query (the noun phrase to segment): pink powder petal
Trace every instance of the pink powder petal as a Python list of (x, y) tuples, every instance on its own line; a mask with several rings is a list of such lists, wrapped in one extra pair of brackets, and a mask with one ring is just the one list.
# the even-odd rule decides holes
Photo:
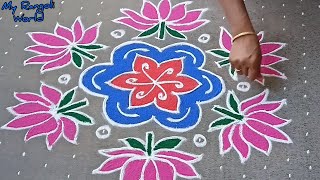
[(128, 9), (123, 9), (122, 12), (123, 13), (125, 14), (130, 18), (135, 21), (139, 23), (146, 24), (150, 24), (154, 25), (160, 21), (156, 20), (151, 20), (144, 17), (140, 15), (136, 12), (132, 10)]
[(271, 102), (255, 105), (257, 106), (253, 106), (249, 108), (248, 107), (244, 114), (247, 115), (248, 115), (253, 112), (261, 111), (274, 112), (278, 110), (278, 109), (282, 107), (285, 102), (286, 101), (279, 101), (275, 102)]
[(20, 92), (22, 93), (15, 93), (14, 95), (16, 99), (22, 102), (40, 102), (49, 107), (51, 106), (51, 103), (39, 95), (37, 94), (25, 92)]
[(233, 125), (230, 126), (222, 130), (221, 131), (219, 136), (220, 146), (220, 154), (224, 154), (228, 152), (231, 148), (231, 144), (229, 138), (229, 136), (233, 127)]
[(175, 170), (169, 163), (162, 161), (156, 160), (155, 162), (157, 170), (158, 170), (159, 178), (161, 180), (174, 180)]
[(279, 56), (278, 56), (270, 54), (268, 55), (264, 55), (262, 56), (261, 65), (266, 66), (272, 65), (285, 60), (287, 59)]
[(122, 149), (113, 149), (109, 150), (105, 150), (99, 151), (105, 155), (110, 156), (125, 155), (133, 155), (131, 156), (138, 155), (143, 156), (144, 154), (144, 152), (140, 150), (123, 149)]
[(157, 171), (153, 161), (151, 160), (149, 160), (149, 161), (143, 173), (144, 173), (144, 179), (147, 180), (157, 180)]
[(204, 20), (200, 20), (189, 24), (175, 25), (169, 25), (169, 27), (177, 31), (184, 32), (189, 32), (194, 30), (209, 22), (210, 21)]
[(169, 0), (161, 0), (159, 4), (159, 10), (160, 16), (163, 20), (167, 19), (167, 18), (169, 15), (171, 11), (171, 4)]
[(161, 151), (156, 154), (156, 156), (167, 156), (169, 157), (178, 158), (185, 161), (192, 161), (198, 158), (197, 156), (190, 154), (180, 151), (174, 150), (176, 151), (170, 150), (171, 151), (167, 150), (169, 151)]
[(58, 24), (57, 24), (54, 31), (55, 34), (67, 39), (71, 42), (74, 42), (74, 38), (72, 30), (69, 30), (71, 29), (65, 27)]
[(102, 23), (98, 23), (90, 27), (85, 31), (83, 36), (79, 43), (80, 44), (86, 44), (84, 45), (92, 44), (96, 42), (99, 35), (99, 31), (101, 24)]
[(43, 112), (43, 111), (45, 112), (50, 110), (50, 108), (37, 102), (31, 102), (27, 103), (22, 103), (16, 106), (12, 107), (12, 110), (17, 114), (29, 114), (37, 112)]
[(59, 59), (65, 55), (68, 50), (66, 50), (58, 54), (54, 55), (46, 56), (48, 55), (40, 55), (32, 57), (24, 61), (24, 65), (33, 64), (42, 64), (54, 61), (58, 59)]
[(57, 127), (56, 130), (47, 136), (47, 146), (48, 150), (51, 150), (52, 148), (59, 139), (61, 137), (62, 133), (62, 123), (61, 121), (57, 121), (58, 125), (57, 123)]
[(51, 46), (56, 47), (56, 46), (61, 47), (61, 46), (64, 47), (69, 45), (69, 42), (68, 42), (63, 38), (54, 34), (47, 33), (41, 32), (33, 32), (28, 34), (33, 41), (38, 44), (43, 45)]
[(144, 1), (144, 3), (141, 10), (141, 14), (146, 17), (150, 19), (153, 19), (158, 20), (159, 16), (158, 18), (158, 13), (157, 9), (153, 3), (148, 1)]
[(231, 51), (232, 45), (232, 37), (230, 33), (223, 27), (221, 27), (219, 42), (219, 43), (221, 47), (222, 48), (227, 49), (225, 50)]
[(72, 24), (72, 29), (74, 36), (75, 40), (74, 38), (74, 41), (77, 42), (82, 38), (84, 29), (80, 18), (79, 16), (75, 21), (73, 25)]
[(254, 131), (246, 125), (242, 125), (242, 132), (244, 139), (250, 143), (251, 143), (252, 146), (258, 150), (263, 152), (268, 155), (269, 155), (271, 147), (270, 142), (264, 137)]
[(268, 96), (269, 92), (270, 91), (266, 90), (265, 91), (244, 101), (240, 104), (241, 110), (243, 112), (248, 108), (252, 106), (256, 105), (266, 100), (267, 96)]
[(179, 24), (184, 24), (191, 23), (199, 19), (201, 15), (204, 12), (201, 10), (195, 10), (187, 12), (186, 16), (182, 19), (174, 23), (178, 25)]
[(103, 163), (97, 170), (101, 172), (107, 173), (111, 173), (125, 167), (122, 166), (132, 157), (116, 157), (114, 158), (110, 158)]
[(198, 174), (192, 165), (183, 161), (177, 159), (169, 158), (163, 158), (165, 157), (161, 158), (167, 160), (172, 163), (175, 169), (176, 170), (178, 175), (183, 176), (190, 178), (192, 177), (195, 178), (199, 176)]
[(72, 57), (70, 52), (66, 53), (65, 55), (54, 61), (46, 63), (43, 67), (42, 65), (41, 72), (43, 73), (47, 71), (53, 70), (56, 69), (62, 68), (70, 64), (71, 63), (71, 59)]
[(253, 119), (261, 121), (269, 124), (273, 126), (276, 126), (285, 124), (290, 120), (283, 119), (275, 115), (265, 112), (256, 112), (251, 114), (247, 117), (250, 119)]
[(33, 126), (41, 123), (47, 120), (52, 117), (52, 115), (48, 113), (34, 113), (36, 114), (32, 114), (21, 117), (17, 117), (1, 128), (8, 129), (24, 129), (29, 128)]
[(285, 75), (277, 70), (274, 70), (276, 69), (270, 67), (262, 66), (260, 70), (261, 74), (265, 76), (269, 76), (276, 77), (284, 79), (287, 79)]
[(233, 134), (231, 138), (232, 140), (233, 146), (239, 155), (242, 163), (243, 163), (249, 158), (250, 154), (250, 148), (248, 144), (244, 141), (240, 135), (240, 125), (236, 125), (234, 129), (234, 130)]
[(25, 137), (25, 141), (27, 141), (33, 138), (43, 135), (47, 134), (55, 130), (57, 127), (58, 126), (56, 121), (53, 117), (48, 120), (38, 125), (31, 128), (27, 133)]
[(261, 46), (261, 51), (263, 55), (268, 54), (270, 54), (278, 51), (283, 48), (285, 44), (281, 43), (261, 43), (260, 48)]
[(47, 84), (42, 83), (41, 86), (40, 90), (42, 95), (52, 102), (53, 104), (57, 105), (59, 102), (61, 98), (62, 94), (59, 90), (51, 86), (45, 85)]
[(135, 21), (134, 21), (130, 18), (117, 18), (119, 19), (115, 19), (114, 22), (123, 24), (136, 30), (140, 31), (144, 31), (151, 28), (153, 26), (151, 25), (150, 25), (139, 23)]
[(59, 53), (60, 53), (66, 49), (64, 48), (58, 48), (48, 47), (40, 45), (33, 45), (35, 46), (30, 46), (26, 48), (25, 47), (25, 51), (29, 51), (34, 52), (40, 54), (51, 55), (55, 55)]
[(188, 2), (182, 2), (184, 3), (180, 3), (176, 5), (173, 7), (170, 15), (167, 20), (168, 21), (174, 21), (179, 20), (186, 16), (186, 11), (187, 11), (186, 7), (188, 3), (189, 4)]
[(63, 117), (61, 117), (60, 120), (62, 121), (63, 127), (63, 132), (64, 136), (68, 139), (67, 140), (72, 142), (76, 141), (78, 133), (78, 127), (76, 123), (75, 123), (71, 120), (67, 118)]
[(269, 137), (273, 138), (273, 140), (286, 143), (291, 143), (291, 140), (285, 133), (278, 129), (264, 123), (254, 120), (249, 120), (248, 119), (247, 124), (254, 129), (262, 134), (263, 134)]
[(146, 160), (141, 160), (137, 159), (139, 160), (134, 160), (130, 161), (127, 165), (123, 170), (123, 180), (140, 180), (141, 176), (143, 172), (142, 173), (144, 164), (145, 166)]

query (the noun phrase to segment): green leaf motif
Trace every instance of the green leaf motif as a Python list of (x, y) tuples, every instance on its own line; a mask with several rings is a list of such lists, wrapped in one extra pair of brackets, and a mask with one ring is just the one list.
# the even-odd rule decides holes
[(229, 68), (229, 73), (233, 80), (238, 81), (237, 73), (234, 68), (232, 68), (231, 64)]
[(219, 113), (230, 117), (238, 120), (242, 120), (243, 118), (243, 116), (239, 114), (232, 113), (232, 112), (224, 108), (219, 106), (215, 106), (213, 109), (215, 111)]
[(85, 114), (86, 115), (81, 114), (77, 112), (65, 112), (61, 114), (72, 117), (76, 119), (82, 123), (92, 125), (90, 124), (94, 124), (92, 122), (92, 118), (89, 116)]
[(159, 142), (155, 145), (154, 150), (155, 151), (159, 149), (173, 149), (175, 148), (181, 143), (182, 139), (178, 138), (170, 138), (172, 139), (167, 139)]
[(172, 29), (167, 26), (166, 25), (166, 29), (169, 34), (174, 37), (180, 39), (187, 39), (185, 35), (177, 31)]
[(79, 48), (89, 50), (89, 51), (102, 49), (106, 48), (106, 46), (101, 44), (94, 44), (92, 45), (78, 45)]
[(234, 122), (235, 121), (234, 119), (226, 118), (221, 118), (213, 122), (210, 126), (212, 128), (216, 128), (220, 126), (225, 126), (230, 124)]
[(72, 110), (76, 109), (80, 107), (86, 106), (88, 102), (86, 101), (88, 100), (82, 100), (84, 101), (80, 101), (72, 104), (71, 105), (64, 108), (60, 109), (56, 112), (61, 113), (62, 113)]
[(81, 69), (83, 64), (83, 61), (81, 57), (78, 53), (74, 52), (72, 52), (72, 56), (74, 64), (79, 68)]
[(223, 67), (229, 65), (230, 63), (229, 59), (225, 59), (227, 60), (218, 61), (217, 63), (218, 63), (220, 67)]
[(229, 103), (232, 109), (237, 113), (239, 113), (238, 104), (235, 98), (237, 98), (233, 96), (235, 95), (231, 93), (229, 95)]
[(144, 146), (141, 142), (134, 138), (126, 138), (125, 141), (128, 142), (129, 146), (136, 149), (140, 149), (145, 152), (146, 152), (146, 150)]
[(63, 98), (60, 102), (59, 106), (58, 106), (59, 108), (64, 106), (71, 102), (73, 98), (75, 93), (75, 89), (73, 89), (70, 91), (66, 94), (65, 94)]
[(143, 37), (150, 36), (154, 34), (158, 31), (159, 27), (159, 24), (145, 31), (138, 35), (138, 37)]
[(216, 49), (209, 51), (214, 54), (212, 55), (218, 56), (216, 57), (228, 58), (229, 57), (229, 53), (221, 49)]

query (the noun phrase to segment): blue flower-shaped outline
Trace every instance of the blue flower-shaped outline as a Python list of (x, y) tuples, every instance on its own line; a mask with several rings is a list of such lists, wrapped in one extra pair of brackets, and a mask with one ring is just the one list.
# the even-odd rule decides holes
[[(200, 104), (208, 103), (213, 101), (220, 97), (225, 91), (225, 86), (222, 78), (201, 68), (205, 65), (205, 55), (200, 49), (193, 45), (186, 43), (177, 43), (160, 49), (147, 43), (136, 41), (130, 41), (120, 45), (113, 50), (111, 54), (111, 62), (97, 64), (88, 68), (81, 73), (79, 80), (79, 87), (86, 92), (95, 96), (104, 97), (103, 110), (104, 114), (109, 122), (113, 125), (123, 127), (131, 127), (141, 125), (153, 120), (166, 129), (173, 131), (182, 132), (192, 129), (200, 122), (202, 115), (202, 110)], [(123, 73), (133, 71), (132, 66), (137, 54), (142, 56), (149, 57), (160, 63), (173, 59), (183, 59), (184, 66), (182, 74), (185, 74), (195, 79), (201, 83), (199, 87), (193, 91), (187, 94), (179, 95), (180, 101), (179, 113), (173, 113), (158, 109), (154, 104), (145, 107), (129, 109), (129, 101), (130, 91), (126, 91), (115, 88), (106, 84), (113, 78)]]

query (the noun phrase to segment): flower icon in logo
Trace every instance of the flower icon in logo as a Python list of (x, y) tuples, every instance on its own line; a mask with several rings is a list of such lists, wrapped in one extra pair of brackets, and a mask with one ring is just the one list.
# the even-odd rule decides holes
[[(284, 57), (283, 57), (273, 54), (277, 52), (282, 49), (285, 45), (284, 43), (274, 42), (267, 42), (263, 43), (264, 34), (263, 30), (257, 34), (257, 35), (259, 39), (262, 55), (261, 66), (260, 72), (261, 70), (262, 78), (257, 79), (255, 80), (263, 85), (265, 81), (265, 77), (275, 77), (283, 79), (287, 79), (287, 78), (284, 74), (273, 68), (270, 66), (286, 60), (288, 60)], [(238, 80), (237, 76), (237, 72), (231, 66), (229, 61), (229, 57), (232, 46), (232, 37), (231, 35), (225, 28), (221, 27), (219, 43), (220, 45), (220, 49), (213, 49), (208, 51), (208, 52), (216, 57), (223, 59), (221, 60), (216, 62), (219, 68), (229, 66), (229, 73), (232, 78), (237, 81)]]
[(95, 96), (100, 96), (105, 98), (103, 109), (108, 121), (114, 125), (128, 127), (140, 125), (153, 120), (168, 130), (177, 131), (186, 131), (191, 129), (197, 125), (200, 121), (202, 112), (200, 104), (210, 102), (218, 98), (224, 91), (224, 84), (221, 78), (212, 73), (201, 68), (204, 64), (205, 56), (201, 50), (187, 43), (181, 43), (172, 45), (161, 49), (142, 42), (132, 41), (115, 48), (112, 54), (111, 63), (100, 64), (87, 68), (81, 75), (79, 82), (79, 86), (87, 92)]
[(100, 167), (93, 171), (93, 174), (110, 174), (116, 171), (120, 171), (120, 180), (124, 180), (128, 179), (135, 180), (148, 180), (152, 179), (167, 180), (174, 180), (178, 177), (190, 179), (193, 178), (201, 178), (201, 177), (194, 168), (193, 164), (200, 161), (203, 155), (196, 155), (187, 153), (182, 151), (176, 150), (185, 139), (181, 137), (170, 137), (164, 138), (154, 143), (154, 136), (153, 132), (148, 132), (146, 135), (146, 142), (138, 138), (128, 138), (120, 140), (125, 143), (127, 147), (109, 149), (99, 150), (100, 154), (109, 157)]
[(87, 106), (89, 104), (87, 99), (72, 103), (75, 95), (75, 89), (72, 89), (63, 94), (57, 89), (42, 83), (41, 88), (40, 86), (41, 95), (28, 92), (15, 93), (15, 98), (21, 102), (21, 103), (16, 106), (10, 107), (8, 109), (12, 114), (16, 116), (14, 119), (2, 127), (2, 129), (17, 130), (29, 129), (25, 136), (25, 142), (33, 138), (41, 136), (46, 136), (46, 142), (48, 150), (50, 150), (62, 136), (71, 143), (76, 144), (79, 129), (78, 124), (87, 126), (93, 124), (92, 118), (86, 114), (78, 111), (80, 109)]
[(171, 36), (175, 38), (182, 39), (188, 39), (182, 32), (189, 32), (194, 30), (208, 23), (210, 20), (201, 19), (202, 14), (208, 9), (200, 9), (188, 11), (186, 6), (192, 2), (189, 1), (183, 2), (176, 5), (172, 7), (170, 0), (161, 0), (157, 8), (152, 2), (145, 0), (141, 10), (140, 14), (132, 10), (128, 9), (121, 9), (121, 12), (127, 17), (122, 17), (112, 20), (117, 23), (120, 23), (139, 31), (142, 32), (138, 37), (148, 37), (158, 33), (158, 38), (162, 40), (165, 39), (165, 34), (167, 33)]
[(90, 53), (91, 51), (95, 51), (106, 48), (106, 46), (99, 44), (95, 44), (99, 35), (99, 30), (101, 23), (98, 23), (92, 26), (85, 30), (79, 16), (75, 21), (70, 29), (61, 25), (57, 24), (55, 28), (54, 33), (38, 32), (32, 32), (28, 34), (32, 40), (37, 45), (29, 46), (24, 50), (29, 51), (39, 54), (35, 56), (28, 59), (24, 62), (25, 65), (34, 64), (44, 64), (41, 69), (41, 73), (57, 69), (62, 68), (68, 65), (72, 62), (77, 68), (82, 69), (83, 65), (83, 58), (86, 58), (93, 62), (98, 57)]
[(220, 130), (219, 140), (220, 144), (220, 154), (222, 155), (228, 152), (233, 148), (236, 150), (240, 157), (242, 164), (250, 157), (251, 151), (251, 147), (267, 155), (270, 154), (272, 147), (271, 141), (274, 141), (284, 143), (292, 143), (290, 137), (278, 128), (285, 126), (291, 121), (289, 120), (283, 119), (273, 114), (281, 109), (285, 102), (285, 100), (281, 101), (266, 101), (270, 91), (266, 90), (258, 95), (248, 99), (240, 103), (233, 91), (229, 91), (227, 97), (227, 105), (228, 109), (219, 106), (215, 106), (212, 110), (224, 116), (212, 122), (209, 127), (209, 131)]

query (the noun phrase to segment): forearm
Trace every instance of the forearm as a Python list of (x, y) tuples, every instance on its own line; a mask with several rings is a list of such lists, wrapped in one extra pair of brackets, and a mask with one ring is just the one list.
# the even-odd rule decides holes
[(228, 21), (231, 27), (232, 35), (234, 36), (242, 32), (254, 32), (254, 29), (252, 25), (243, 0), (219, 0), (220, 3), (222, 7), (223, 8)]

